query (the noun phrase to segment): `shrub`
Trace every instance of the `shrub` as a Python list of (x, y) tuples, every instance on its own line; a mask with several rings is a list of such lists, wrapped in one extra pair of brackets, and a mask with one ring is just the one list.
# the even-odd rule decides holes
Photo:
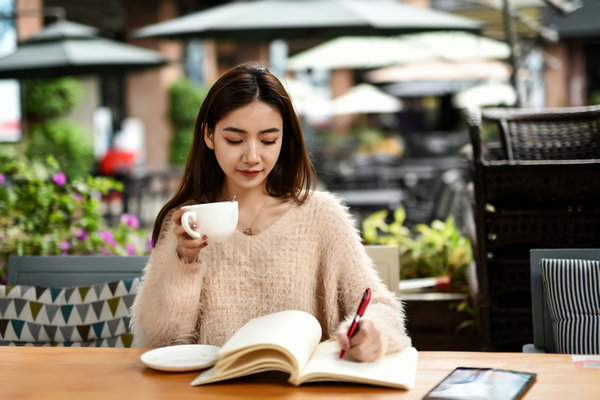
[(173, 165), (183, 165), (187, 160), (188, 155), (193, 142), (194, 130), (193, 128), (186, 128), (186, 129), (175, 130), (174, 136), (172, 140), (170, 149), (169, 162)]
[(27, 145), (26, 155), (33, 162), (45, 160), (47, 156), (52, 155), (58, 160), (64, 171), (70, 179), (87, 175), (93, 166), (94, 158), (92, 136), (82, 127), (74, 122), (58, 118), (71, 110), (80, 102), (83, 95), (83, 86), (77, 79), (69, 77), (55, 79), (36, 79), (24, 80), (23, 85), (26, 118), (29, 129), (28, 136), (26, 141)]
[(55, 157), (67, 175), (71, 179), (87, 175), (91, 169), (94, 161), (93, 144), (92, 138), (82, 127), (75, 123), (67, 120), (53, 119), (40, 124), (35, 124), (30, 127), (29, 134), (30, 135), (26, 152), (27, 157), (32, 160), (44, 160), (47, 156), (51, 156)]
[(171, 144), (169, 160), (172, 165), (181, 165), (185, 163), (193, 140), (194, 128), (195, 121), (200, 107), (208, 92), (207, 88), (197, 85), (189, 80), (180, 80), (172, 85), (169, 89), (169, 108), (168, 113), (169, 119), (174, 129), (174, 135)]
[(122, 184), (109, 178), (88, 176), (70, 180), (60, 169), (55, 159), (49, 157), (43, 169), (23, 162), (0, 159), (0, 276), (4, 275), (4, 269), (9, 255), (111, 254), (122, 255), (149, 254), (148, 235), (140, 229), (137, 218), (133, 215), (124, 214), (117, 228), (110, 228), (104, 223), (101, 208), (101, 196), (111, 190), (122, 190)]
[(81, 101), (83, 94), (83, 87), (79, 81), (71, 77), (65, 77), (56, 79), (34, 79), (22, 80), (25, 106), (25, 112), (28, 119), (32, 120), (47, 119), (56, 117), (68, 112)]

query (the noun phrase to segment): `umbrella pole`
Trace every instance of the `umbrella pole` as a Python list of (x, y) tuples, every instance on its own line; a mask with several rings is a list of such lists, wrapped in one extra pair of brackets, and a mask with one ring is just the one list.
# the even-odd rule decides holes
[(25, 143), (28, 133), (28, 128), (26, 112), (25, 100), (25, 96), (23, 86), (20, 79), (18, 84), (19, 88), (19, 100), (21, 112), (21, 143)]
[(506, 39), (510, 49), (509, 61), (512, 68), (510, 79), (511, 85), (514, 87), (516, 95), (516, 100), (515, 104), (517, 108), (522, 106), (517, 74), (519, 66), (518, 64), (519, 58), (519, 52), (512, 16), (512, 9), (508, 0), (503, 0), (503, 12), (505, 29)]

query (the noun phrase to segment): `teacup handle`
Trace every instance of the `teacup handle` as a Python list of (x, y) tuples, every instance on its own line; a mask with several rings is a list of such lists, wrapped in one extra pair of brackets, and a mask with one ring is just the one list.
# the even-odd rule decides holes
[(187, 233), (192, 237), (196, 238), (200, 238), (201, 236), (200, 234), (190, 228), (190, 222), (197, 222), (195, 213), (188, 211), (187, 211), (182, 215), (181, 220), (182, 226)]

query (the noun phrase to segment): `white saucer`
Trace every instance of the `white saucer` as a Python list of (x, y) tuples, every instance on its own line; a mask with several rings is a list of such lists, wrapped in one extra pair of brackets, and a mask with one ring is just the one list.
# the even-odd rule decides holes
[(179, 345), (157, 348), (143, 353), (140, 357), (141, 361), (147, 366), (154, 369), (164, 371), (189, 371), (211, 367), (216, 361), (218, 352), (220, 347), (202, 344), (190, 344), (188, 345)]

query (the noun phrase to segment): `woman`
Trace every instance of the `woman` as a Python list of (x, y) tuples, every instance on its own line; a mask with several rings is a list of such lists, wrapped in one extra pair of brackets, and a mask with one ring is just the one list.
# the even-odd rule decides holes
[[(311, 190), (314, 180), (313, 169), (304, 146), (301, 128), (289, 97), (279, 80), (266, 69), (242, 65), (227, 72), (213, 85), (201, 107), (196, 123), (194, 140), (178, 192), (163, 208), (157, 216), (153, 234), (154, 249), (145, 270), (142, 284), (132, 309), (132, 329), (143, 346), (161, 346), (183, 343), (202, 343), (220, 346), (248, 320), (258, 316), (288, 309), (299, 309), (313, 314), (322, 326), (323, 340), (335, 335), (342, 348), (359, 361), (374, 361), (382, 355), (405, 348), (410, 342), (405, 332), (403, 312), (400, 305), (380, 281), (361, 243), (360, 238), (345, 207), (331, 194)], [(191, 238), (181, 226), (182, 205), (231, 200), (235, 195), (239, 204), (239, 221), (237, 230), (224, 242), (212, 243), (205, 235), (198, 239)], [(366, 287), (372, 290), (371, 302), (355, 336), (348, 340), (347, 329)]]

